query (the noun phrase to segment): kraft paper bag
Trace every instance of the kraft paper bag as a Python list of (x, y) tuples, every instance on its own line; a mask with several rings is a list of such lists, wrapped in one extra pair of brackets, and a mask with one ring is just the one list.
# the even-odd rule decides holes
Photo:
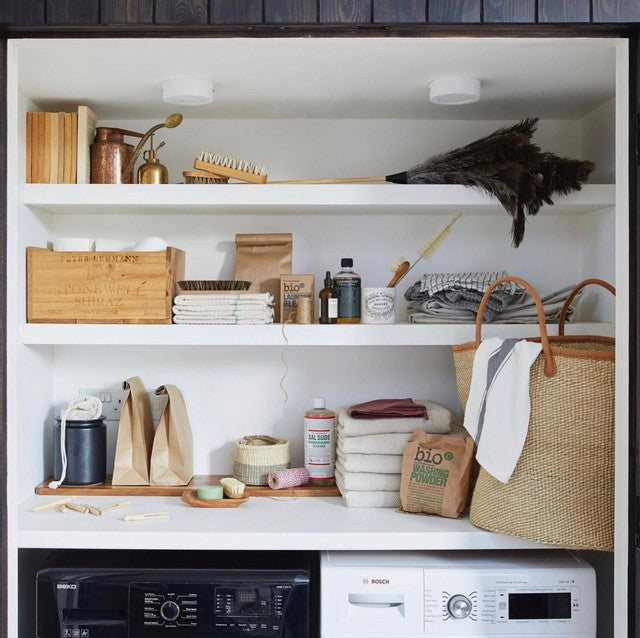
[(182, 393), (175, 385), (159, 386), (156, 392), (156, 396), (168, 395), (168, 402), (160, 418), (155, 434), (151, 458), (151, 469), (150, 484), (155, 485), (187, 485), (193, 477), (193, 449), (192, 434), (188, 416)]
[(265, 234), (236, 234), (236, 261), (235, 280), (253, 282), (248, 291), (262, 293), (268, 292), (273, 295), (275, 303), (275, 322), (281, 321), (280, 314), (280, 275), (292, 274), (292, 250), (293, 238), (291, 233), (269, 233)]
[(122, 387), (128, 391), (122, 407), (117, 436), (112, 485), (148, 485), (150, 478), (150, 463), (154, 434), (151, 406), (148, 395), (139, 377), (132, 377), (123, 382)]

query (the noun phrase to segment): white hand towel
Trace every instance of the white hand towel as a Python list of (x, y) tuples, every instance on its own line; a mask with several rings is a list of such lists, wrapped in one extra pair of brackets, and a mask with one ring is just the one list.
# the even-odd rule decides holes
[(355, 437), (341, 437), (338, 429), (338, 446), (340, 450), (346, 454), (352, 453), (369, 454), (402, 455), (406, 444), (411, 435), (409, 433), (391, 434), (377, 434)]
[(345, 489), (343, 478), (340, 472), (337, 469), (335, 473), (336, 479), (336, 483), (341, 493), (346, 506), (358, 508), (396, 508), (400, 507), (400, 500), (399, 491), (354, 491)]
[(416, 428), (422, 428), (427, 432), (436, 434), (447, 433), (451, 430), (452, 415), (451, 411), (432, 401), (420, 400), (414, 402), (426, 406), (428, 419), (414, 418), (356, 419), (348, 415), (345, 408), (338, 411), (338, 435), (343, 438), (364, 436), (376, 434), (385, 434), (402, 433), (411, 434)]
[[(494, 338), (481, 343), (474, 359), (471, 388), (466, 410), (464, 426), (474, 438), (478, 446), (476, 457), (481, 466), (499, 481), (507, 483), (513, 472), (520, 457), (528, 431), (530, 412), (529, 379), (531, 367), (542, 349), (541, 343), (521, 340), (511, 347), (501, 350), (503, 343), (502, 339)], [(490, 361), (492, 357), (499, 357), (499, 366), (492, 365), (496, 373), (491, 377)]]
[(211, 303), (215, 304), (220, 303), (236, 303), (240, 304), (260, 302), (270, 304), (274, 304), (274, 297), (269, 293), (258, 293), (246, 294), (228, 293), (230, 294), (177, 295), (174, 300), (174, 304), (188, 306), (208, 304)]
[(336, 459), (335, 471), (340, 473), (342, 481), (346, 490), (351, 491), (399, 491), (401, 479), (401, 474), (387, 474), (363, 472), (348, 472), (344, 467), (340, 459)]
[(337, 457), (341, 462), (345, 470), (351, 472), (365, 472), (387, 474), (400, 474), (402, 470), (402, 455), (366, 454), (345, 454), (338, 448), (336, 452)]

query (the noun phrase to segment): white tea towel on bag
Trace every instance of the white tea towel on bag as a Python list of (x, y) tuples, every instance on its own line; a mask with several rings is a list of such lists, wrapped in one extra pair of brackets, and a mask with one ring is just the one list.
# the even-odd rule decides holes
[(477, 443), (476, 459), (484, 469), (502, 483), (507, 483), (515, 468), (522, 451), (527, 434), (530, 414), (529, 380), (531, 367), (542, 349), (541, 343), (522, 340), (491, 338), (481, 342), (474, 359), (470, 392), (465, 412), (464, 426)]

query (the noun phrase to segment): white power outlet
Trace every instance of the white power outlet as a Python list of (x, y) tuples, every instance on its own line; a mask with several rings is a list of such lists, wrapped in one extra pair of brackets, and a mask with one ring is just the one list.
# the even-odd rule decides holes
[(108, 421), (119, 421), (121, 412), (126, 392), (120, 387), (112, 387), (110, 388), (79, 388), (79, 396), (89, 395), (98, 397), (101, 401), (103, 405), (102, 412)]

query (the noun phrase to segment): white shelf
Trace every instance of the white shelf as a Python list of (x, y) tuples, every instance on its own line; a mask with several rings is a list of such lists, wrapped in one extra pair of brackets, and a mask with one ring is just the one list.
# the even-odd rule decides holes
[[(449, 549), (505, 549), (544, 548), (544, 545), (505, 535), (488, 532), (473, 526), (468, 519), (450, 519), (433, 516), (405, 515), (392, 508), (356, 509), (346, 507), (340, 497), (276, 498), (267, 497), (253, 498), (239, 508), (221, 509), (192, 508), (176, 497), (131, 497), (132, 506), (97, 517), (73, 512), (62, 515), (55, 509), (32, 513), (31, 507), (57, 498), (32, 496), (19, 507), (17, 546), (35, 548), (161, 549), (210, 549), (233, 550), (251, 549), (272, 550), (422, 550)], [(121, 520), (125, 513), (170, 511), (170, 519), (127, 522)], [(99, 506), (114, 502), (123, 498), (87, 497), (86, 501)]]
[[(437, 324), (427, 325), (405, 324), (377, 325), (286, 325), (283, 330), (283, 324), (258, 325), (133, 325), (111, 324), (26, 324), (22, 326), (23, 343), (30, 345), (88, 345), (165, 346), (285, 346), (285, 336), (289, 346), (401, 346), (432, 345), (449, 346), (473, 340), (476, 326), (470, 324)], [(499, 336), (506, 338), (530, 337), (538, 334), (538, 326), (533, 324), (493, 324), (483, 326), (482, 337)], [(590, 334), (613, 336), (615, 327), (609, 323), (575, 323), (567, 326), (566, 334)], [(557, 334), (557, 326), (549, 326), (549, 335)]]
[[(472, 188), (455, 185), (402, 185), (386, 184), (291, 185), (264, 184), (198, 185), (169, 184), (165, 185), (82, 185), (28, 184), (24, 186), (23, 201), (30, 208), (56, 214), (174, 214), (178, 212), (190, 214), (223, 214), (242, 212), (248, 214), (318, 214), (333, 215), (354, 214), (447, 214), (460, 209), (467, 213), (504, 214), (504, 210), (496, 200)], [(582, 214), (615, 205), (615, 186), (607, 184), (587, 184), (580, 191), (564, 196), (556, 196), (554, 206), (544, 205), (543, 214)]]

